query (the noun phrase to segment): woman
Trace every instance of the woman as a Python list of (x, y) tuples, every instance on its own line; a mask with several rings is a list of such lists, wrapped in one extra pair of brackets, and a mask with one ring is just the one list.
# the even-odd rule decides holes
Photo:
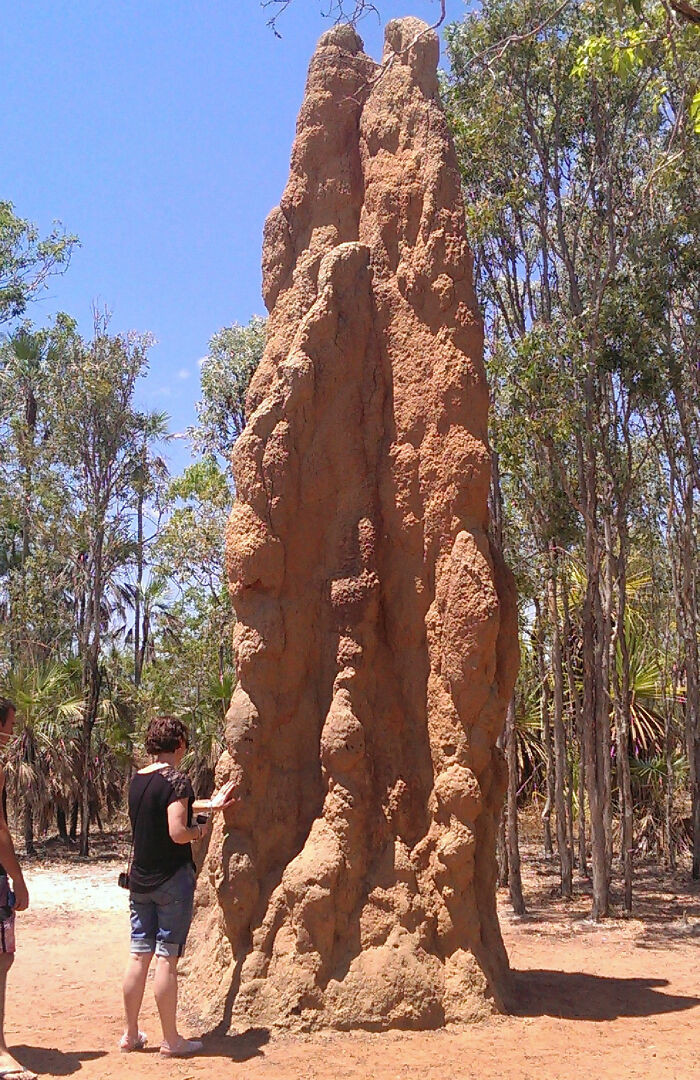
[(120, 1041), (120, 1049), (125, 1052), (144, 1049), (147, 1039), (137, 1026), (148, 970), (154, 954), (156, 958), (154, 989), (163, 1035), (160, 1052), (163, 1056), (180, 1057), (198, 1053), (202, 1048), (201, 1041), (184, 1039), (177, 1031), (177, 963), (184, 950), (192, 916), (195, 874), (191, 843), (204, 838), (211, 830), (211, 820), (193, 824), (193, 813), (222, 811), (233, 803), (233, 781), (225, 785), (209, 800), (196, 802), (190, 779), (179, 770), (188, 745), (188, 730), (184, 723), (172, 717), (157, 717), (149, 724), (144, 745), (154, 761), (134, 776), (129, 789), (129, 811), (133, 834), (133, 855), (130, 870), (131, 953), (123, 983), (126, 1029)]

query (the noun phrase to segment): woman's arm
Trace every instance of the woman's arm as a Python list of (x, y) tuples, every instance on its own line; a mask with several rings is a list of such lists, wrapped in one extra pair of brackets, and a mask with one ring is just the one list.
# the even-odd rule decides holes
[(23, 874), (15, 853), (12, 838), (2, 806), (2, 794), (5, 784), (5, 777), (2, 765), (0, 765), (0, 861), (6, 872), (12, 880), (16, 899), (16, 910), (20, 911), (26, 909), (29, 903), (28, 891), (24, 881)]
[(211, 829), (211, 823), (201, 824), (196, 824), (192, 826), (187, 826), (188, 808), (188, 798), (181, 798), (168, 805), (167, 809), (169, 834), (174, 843), (185, 844), (202, 839)]

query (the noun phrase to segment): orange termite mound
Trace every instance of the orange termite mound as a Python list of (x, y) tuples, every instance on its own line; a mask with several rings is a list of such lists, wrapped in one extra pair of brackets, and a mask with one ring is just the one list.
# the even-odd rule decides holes
[(285, 193), (266, 222), (263, 253), (264, 295), (270, 314), (268, 347), (249, 392), (248, 424), (233, 453), (237, 496), (230, 520), (227, 548), (238, 672), (217, 779), (237, 778), (241, 800), (214, 833), (200, 876), (190, 969), (211, 1021), (233, 1029), (253, 1024), (295, 1029), (429, 1027), (476, 1018), (503, 1003), (509, 969), (495, 910), (495, 835), (505, 782), (504, 761), (496, 745), (519, 663), (512, 581), (489, 544), (487, 501), (490, 471), (481, 323), (474, 294), (458, 169), (437, 86), (438, 39), (424, 23), (408, 17), (388, 24), (383, 65), (368, 59), (353, 28), (340, 26), (323, 35), (311, 62)]

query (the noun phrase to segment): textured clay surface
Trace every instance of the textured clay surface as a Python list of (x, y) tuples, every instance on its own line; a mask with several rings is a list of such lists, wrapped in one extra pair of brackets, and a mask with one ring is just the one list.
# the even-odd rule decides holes
[(505, 1001), (509, 970), (495, 907), (495, 829), (505, 783), (504, 761), (496, 745), (518, 665), (515, 608), (510, 578), (491, 550), (488, 537), (487, 391), (458, 170), (437, 90), (438, 38), (418, 19), (390, 22), (382, 66), (367, 57), (354, 30), (341, 26), (324, 34), (311, 62), (285, 193), (264, 226), (264, 297), (270, 313), (268, 348), (250, 389), (248, 425), (233, 451), (237, 494), (227, 541), (228, 572), (236, 615), (235, 648), (239, 679), (227, 719), (227, 749), (218, 765), (218, 780), (237, 778), (240, 800), (213, 834), (199, 884), (190, 969), (211, 1021), (233, 1029), (249, 1025), (308, 1030), (316, 1027), (425, 1028), (479, 1017)]

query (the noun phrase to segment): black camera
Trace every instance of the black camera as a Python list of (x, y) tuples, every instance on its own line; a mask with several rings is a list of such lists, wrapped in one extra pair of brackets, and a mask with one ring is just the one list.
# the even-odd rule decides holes
[(118, 876), (118, 886), (124, 889), (128, 890), (130, 887), (130, 874), (126, 871), (121, 871)]

